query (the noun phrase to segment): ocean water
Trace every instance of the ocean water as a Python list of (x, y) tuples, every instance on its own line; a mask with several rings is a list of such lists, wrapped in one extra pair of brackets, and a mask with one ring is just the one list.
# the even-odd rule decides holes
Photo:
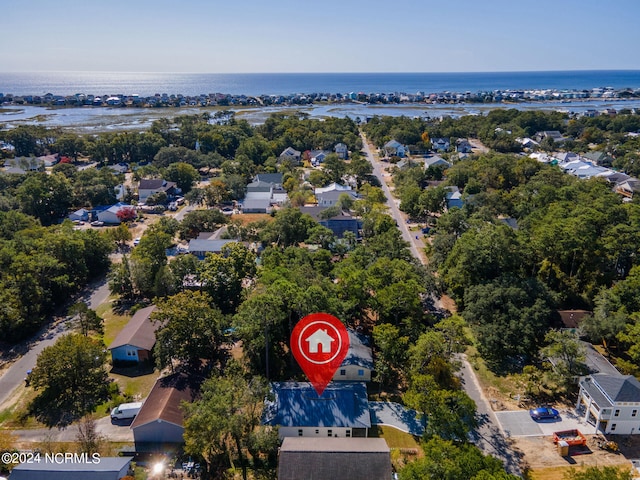
[(48, 92), (57, 95), (72, 95), (78, 93), (101, 95), (117, 94), (151, 96), (157, 93), (192, 95), (215, 93), (257, 95), (285, 95), (299, 93), (346, 93), (350, 92), (379, 93), (401, 92), (410, 93), (423, 92), (427, 93), (479, 91), (537, 89), (588, 89), (601, 87), (624, 88), (640, 88), (640, 71), (632, 70), (601, 71), (442, 73), (340, 73), (206, 74), (150, 73), (78, 72), (0, 73), (0, 93), (19, 95), (43, 95)]

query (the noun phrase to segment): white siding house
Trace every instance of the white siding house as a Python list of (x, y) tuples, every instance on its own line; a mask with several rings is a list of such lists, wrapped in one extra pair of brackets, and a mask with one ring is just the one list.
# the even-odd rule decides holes
[(581, 379), (578, 401), (576, 410), (584, 416), (584, 420), (595, 425), (595, 430), (607, 434), (616, 434), (627, 435), (640, 433), (640, 383), (635, 377), (631, 376), (600, 374), (594, 374)]

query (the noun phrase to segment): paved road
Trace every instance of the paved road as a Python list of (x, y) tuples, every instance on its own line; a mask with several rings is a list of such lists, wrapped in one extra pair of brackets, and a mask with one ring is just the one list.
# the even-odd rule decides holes
[(370, 146), (365, 137), (361, 134), (365, 153), (373, 167), (373, 173), (378, 179), (387, 198), (386, 205), (389, 207), (391, 215), (397, 223), (404, 240), (409, 243), (412, 255), (422, 263), (425, 263), (424, 255), (420, 250), (415, 238), (415, 234), (409, 231), (405, 219), (398, 206), (399, 201), (394, 198), (385, 180), (383, 170), (383, 163), (376, 160)]
[[(59, 321), (45, 328), (28, 342), (27, 347), (28, 350), (9, 367), (5, 370), (0, 378), (0, 407), (13, 395), (17, 387), (23, 384), (26, 372), (35, 366), (37, 357), (43, 349), (54, 344), (56, 340), (68, 330), (70, 326), (66, 321)], [(106, 301), (109, 295), (108, 285), (105, 278), (93, 285), (81, 299), (86, 302), (90, 308), (94, 309), (102, 303)]]
[(514, 475), (523, 476), (520, 467), (521, 455), (512, 449), (489, 402), (484, 395), (471, 366), (464, 355), (459, 355), (462, 367), (459, 373), (465, 392), (473, 399), (476, 404), (477, 416), (479, 420), (479, 426), (471, 436), (471, 441), (482, 450), (485, 454), (489, 454), (501, 460), (505, 466), (506, 471)]
[[(489, 403), (482, 392), (472, 368), (464, 356), (460, 357), (462, 368), (459, 374), (465, 391), (476, 403), (480, 426), (472, 435), (471, 441), (481, 449), (485, 454), (489, 454), (501, 460), (508, 472), (515, 475), (522, 476), (520, 465), (521, 455), (511, 448)], [(373, 167), (373, 173), (378, 178), (387, 197), (387, 203), (391, 215), (396, 221), (404, 239), (409, 243), (412, 255), (422, 263), (426, 263), (426, 258), (420, 249), (419, 242), (415, 239), (415, 235), (410, 232), (403, 216), (398, 207), (398, 203), (392, 195), (383, 175), (383, 163), (376, 161), (365, 136), (361, 134), (365, 153)], [(436, 299), (436, 304), (441, 308), (440, 299)]]
[[(73, 442), (77, 440), (78, 428), (76, 425), (61, 428), (39, 429), (11, 430), (11, 433), (17, 436), (21, 441), (30, 442), (41, 442), (44, 440), (55, 442)], [(110, 415), (96, 420), (96, 431), (103, 437), (112, 442), (133, 442), (133, 432), (130, 427), (131, 420), (125, 423), (117, 424), (112, 424)]]

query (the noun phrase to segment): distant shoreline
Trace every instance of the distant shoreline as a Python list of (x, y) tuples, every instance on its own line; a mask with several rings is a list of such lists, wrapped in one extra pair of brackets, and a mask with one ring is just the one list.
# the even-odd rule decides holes
[(94, 95), (78, 94), (65, 96), (48, 93), (44, 95), (26, 95), (0, 94), (0, 107), (25, 105), (58, 108), (73, 107), (152, 108), (190, 107), (226, 107), (230, 108), (245, 107), (336, 105), (354, 104), (359, 105), (389, 105), (412, 104), (437, 105), (472, 104), (508, 104), (558, 102), (566, 103), (598, 100), (609, 101), (640, 100), (640, 89), (606, 87), (587, 89), (527, 89), (482, 91), (476, 93), (447, 91), (436, 93), (421, 93), (409, 94), (404, 92), (384, 93), (316, 93), (281, 95), (237, 95), (217, 93), (195, 95), (171, 94), (156, 94), (152, 96), (146, 96), (119, 94), (105, 95)]

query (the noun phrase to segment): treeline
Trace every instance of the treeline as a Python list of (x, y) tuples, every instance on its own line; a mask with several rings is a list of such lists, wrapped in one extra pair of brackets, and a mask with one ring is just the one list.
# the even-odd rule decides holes
[(55, 153), (75, 159), (82, 155), (102, 164), (133, 163), (137, 164), (152, 162), (158, 167), (167, 167), (169, 158), (155, 158), (162, 148), (182, 148), (193, 151), (186, 161), (198, 168), (202, 166), (220, 166), (226, 159), (261, 167), (269, 159), (268, 166), (275, 167), (275, 159), (287, 146), (302, 151), (313, 149), (331, 150), (339, 142), (345, 143), (352, 151), (358, 151), (361, 147), (357, 124), (349, 118), (308, 119), (303, 115), (272, 114), (263, 125), (252, 127), (247, 121), (235, 118), (234, 112), (222, 111), (212, 116), (208, 113), (197, 115), (182, 115), (172, 119), (164, 118), (155, 120), (147, 132), (108, 132), (95, 135), (80, 135), (56, 128), (28, 125), (0, 131), (0, 139), (10, 143), (15, 147), (15, 157), (36, 156)]
[[(524, 157), (500, 154), (487, 154), (477, 158), (458, 162), (446, 172), (445, 185), (457, 186), (463, 193), (464, 207), (445, 210), (444, 196), (430, 205), (421, 201), (424, 193), (418, 197), (419, 210), (433, 227), (430, 257), (444, 286), (455, 298), (465, 319), (474, 327), (482, 355), (497, 365), (518, 365), (535, 358), (549, 328), (555, 325), (555, 309), (592, 309), (602, 291), (625, 279), (637, 264), (640, 235), (640, 206), (635, 203), (623, 203), (604, 179), (581, 180), (565, 174), (558, 168)], [(411, 205), (411, 196), (405, 193), (420, 188), (424, 173), (420, 167), (400, 176), (399, 190), (406, 208)], [(423, 192), (445, 192), (445, 186), (427, 188)]]
[(561, 144), (557, 144), (550, 138), (544, 139), (540, 144), (540, 148), (546, 151), (552, 151), (559, 148), (578, 153), (590, 152), (595, 143), (598, 149), (615, 158), (614, 166), (632, 175), (640, 175), (640, 168), (637, 164), (639, 141), (637, 137), (626, 134), (640, 132), (640, 116), (625, 108), (616, 115), (600, 115), (593, 117), (570, 118), (569, 114), (561, 112), (527, 111), (512, 109), (495, 109), (484, 115), (468, 115), (458, 118), (428, 119), (401, 117), (375, 117), (362, 127), (368, 137), (379, 148), (392, 138), (408, 146), (414, 151), (423, 151), (427, 145), (422, 134), (427, 131), (429, 138), (448, 138), (453, 146), (458, 138), (479, 138), (486, 147), (501, 153), (517, 153), (523, 150), (522, 144), (516, 141), (517, 138), (533, 138), (537, 132), (556, 130), (568, 139)]
[(44, 227), (32, 217), (15, 211), (0, 212), (0, 296), (3, 307), (0, 313), (1, 340), (12, 343), (34, 333), (57, 308), (63, 305), (76, 293), (91, 280), (104, 274), (109, 268), (108, 254), (112, 251), (112, 243), (104, 236), (93, 230), (75, 231), (69, 222), (53, 227)]

